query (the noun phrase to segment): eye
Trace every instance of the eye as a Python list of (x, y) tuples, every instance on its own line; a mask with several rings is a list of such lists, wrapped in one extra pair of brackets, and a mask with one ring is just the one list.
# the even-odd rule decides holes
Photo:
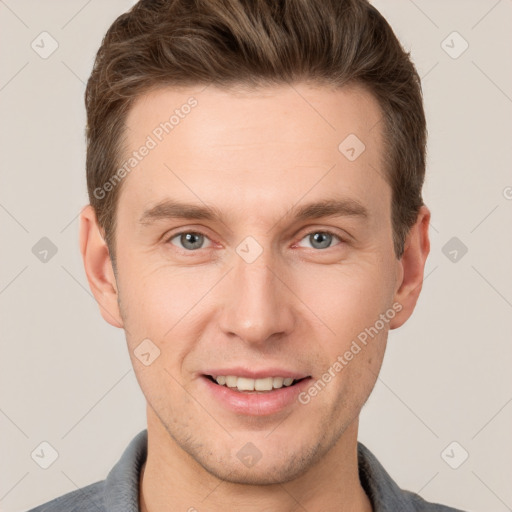
[[(201, 233), (189, 231), (190, 232), (184, 232), (178, 233), (169, 238), (167, 241), (177, 246), (182, 249), (189, 251), (193, 251), (204, 248), (203, 244), (208, 238)], [(172, 242), (177, 239), (180, 245), (174, 242)]]
[[(187, 231), (172, 235), (167, 241), (181, 249), (191, 252), (209, 247), (211, 244), (207, 236), (201, 233), (193, 231)], [(310, 243), (309, 247), (315, 249), (321, 250), (330, 248), (334, 239), (337, 239), (340, 243), (344, 241), (340, 238), (341, 237), (330, 231), (318, 230), (310, 233), (304, 237), (301, 241), (306, 240)], [(206, 246), (204, 244), (208, 241), (210, 244)]]
[(335, 239), (339, 240), (339, 242), (342, 242), (341, 238), (337, 235), (329, 231), (319, 231), (314, 231), (305, 236), (302, 240), (308, 240), (310, 243), (312, 248), (317, 249), (326, 249), (331, 247), (331, 242)]

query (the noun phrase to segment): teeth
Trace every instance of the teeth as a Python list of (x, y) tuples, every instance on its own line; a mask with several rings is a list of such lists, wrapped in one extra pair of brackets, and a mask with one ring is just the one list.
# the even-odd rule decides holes
[(271, 377), (267, 377), (269, 378), (255, 379), (254, 388), (254, 389), (258, 391), (269, 391), (272, 389), (273, 385), (273, 378)]
[(225, 377), (226, 383), (226, 385), (229, 387), (236, 387), (238, 378), (234, 376), (227, 376)]
[(237, 387), (239, 391), (254, 391), (255, 381), (255, 379), (248, 378), (238, 377), (237, 382)]
[(294, 380), (293, 378), (271, 377), (256, 379), (232, 376), (216, 376), (215, 381), (220, 385), (224, 385), (230, 388), (236, 388), (240, 391), (270, 391), (274, 389), (291, 386)]
[(277, 389), (281, 388), (283, 386), (284, 378), (280, 377), (274, 377), (273, 380), (273, 387)]

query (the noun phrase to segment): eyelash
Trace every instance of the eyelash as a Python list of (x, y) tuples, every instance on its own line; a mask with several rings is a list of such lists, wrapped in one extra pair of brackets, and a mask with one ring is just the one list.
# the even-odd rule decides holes
[[(299, 241), (301, 241), (305, 238), (313, 234), (318, 233), (327, 234), (332, 236), (336, 238), (340, 241), (339, 245), (346, 242), (341, 236), (333, 231), (326, 229), (318, 230), (313, 230), (305, 234)], [(166, 238), (166, 243), (171, 243), (171, 240), (184, 234), (190, 234), (201, 235), (208, 239), (210, 238), (206, 234), (199, 231), (190, 230), (186, 230), (173, 234)], [(185, 249), (175, 246), (176, 248), (185, 253), (190, 254), (196, 253), (202, 249), (190, 250)], [(324, 251), (332, 248), (336, 246), (331, 246), (324, 249), (317, 249), (317, 251)]]

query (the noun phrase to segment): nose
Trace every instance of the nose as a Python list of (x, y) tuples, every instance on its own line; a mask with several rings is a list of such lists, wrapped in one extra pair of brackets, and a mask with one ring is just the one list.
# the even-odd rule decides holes
[(234, 262), (235, 268), (229, 273), (228, 282), (225, 286), (225, 300), (220, 319), (220, 328), (225, 335), (237, 338), (248, 344), (257, 344), (262, 345), (266, 343), (276, 341), (291, 332), (294, 326), (293, 302), (296, 300), (287, 283), (287, 274), (269, 250), (265, 249), (261, 255), (254, 261), (249, 263), (234, 253)]

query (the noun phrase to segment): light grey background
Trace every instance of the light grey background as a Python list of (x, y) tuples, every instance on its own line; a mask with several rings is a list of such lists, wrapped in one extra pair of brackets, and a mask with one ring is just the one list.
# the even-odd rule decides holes
[[(511, 375), (512, 243), (512, 152), (511, 148), (512, 102), (512, 0), (380, 0), (375, 2), (412, 56), (422, 77), (430, 132), (428, 174), (424, 196), (432, 212), (431, 249), (423, 292), (414, 316), (403, 328), (392, 332), (379, 381), (361, 416), (360, 440), (368, 446), (402, 487), (418, 492), (426, 499), (480, 512), (512, 510), (512, 382)], [(83, 93), (97, 47), (111, 22), (134, 3), (127, 0), (0, 0), (0, 97), (2, 186), (0, 190), (1, 247), (0, 294), (2, 349), (0, 363), (0, 423), (1, 435), (0, 510), (7, 512), (22, 511), (105, 477), (134, 435), (145, 427), (145, 401), (134, 376), (122, 333), (104, 322), (89, 291), (78, 248), (78, 212), (87, 202), (84, 164), (85, 158)], [(59, 458), (47, 469), (42, 469), (30, 456), (45, 441), (55, 448)], [(31, 250), (42, 237), (50, 238), (58, 252), (44, 263)], [(59, 45), (54, 53), (43, 59), (31, 46), (33, 40), (39, 52), (50, 50), (52, 41), (42, 33), (46, 30)], [(455, 246), (442, 249), (454, 236), (469, 249), (465, 255)], [(447, 464), (459, 464), (466, 450), (470, 457), (456, 470)], [(464, 39), (470, 47), (453, 59), (464, 47)]]

